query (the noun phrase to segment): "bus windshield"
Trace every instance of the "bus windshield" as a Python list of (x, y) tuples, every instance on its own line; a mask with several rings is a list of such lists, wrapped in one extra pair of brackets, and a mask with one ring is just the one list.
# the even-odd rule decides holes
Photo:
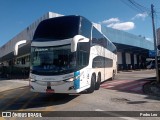
[(65, 46), (51, 47), (32, 47), (31, 50), (31, 57), (32, 55), (31, 64), (31, 72), (36, 74), (45, 75), (55, 75), (66, 74), (74, 71), (76, 67), (76, 54), (71, 52), (71, 45), (63, 45)]
[(79, 34), (79, 30), (80, 18), (75, 16), (64, 16), (63, 19), (60, 17), (48, 19), (41, 22), (37, 28), (35, 32), (33, 40), (35, 41), (40, 38), (46, 38), (44, 39), (43, 40), (47, 39), (51, 41), (63, 40), (64, 39), (72, 38), (76, 35)]

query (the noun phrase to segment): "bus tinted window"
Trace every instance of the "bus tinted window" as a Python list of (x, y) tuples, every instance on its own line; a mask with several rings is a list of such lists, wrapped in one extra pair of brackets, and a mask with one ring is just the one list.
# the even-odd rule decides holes
[(53, 18), (42, 21), (37, 28), (33, 39), (42, 38), (52, 39), (51, 40), (51, 41), (56, 40), (66, 39), (71, 38), (78, 34), (79, 33), (79, 29), (80, 17), (74, 16), (66, 16), (65, 18), (64, 16), (62, 20), (61, 17)]
[(111, 59), (100, 56), (98, 56), (94, 58), (92, 64), (92, 68), (105, 68), (103, 67), (108, 68), (113, 67), (113, 60)]
[(107, 46), (108, 41), (107, 40), (96, 28), (93, 28), (92, 35), (92, 44), (94, 45), (95, 44), (99, 44), (97, 45), (103, 46), (103, 47), (108, 49)]
[(92, 23), (86, 19), (82, 17), (81, 18), (81, 23), (80, 34), (88, 38), (91, 38), (91, 31)]
[(80, 69), (88, 65), (89, 61), (89, 57), (90, 53), (89, 55), (90, 49), (90, 42), (87, 43), (83, 42), (85, 43), (81, 42), (79, 43), (78, 44), (77, 52), (78, 50), (77, 55), (77, 65), (78, 69)]
[(113, 43), (110, 42), (107, 38), (102, 35), (104, 34), (102, 34), (95, 28), (93, 28), (92, 35), (92, 45), (97, 44), (103, 47), (108, 49), (110, 51), (114, 53), (116, 53), (116, 48), (113, 44)]

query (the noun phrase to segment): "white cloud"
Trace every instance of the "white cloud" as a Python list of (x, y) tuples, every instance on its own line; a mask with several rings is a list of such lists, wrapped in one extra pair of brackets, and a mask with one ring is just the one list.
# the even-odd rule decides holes
[(117, 18), (110, 18), (110, 19), (102, 21), (101, 23), (104, 24), (108, 24), (117, 22), (121, 21)]
[(111, 27), (115, 29), (122, 30), (130, 30), (134, 28), (135, 26), (133, 22), (124, 22), (120, 23), (116, 23), (111, 25), (111, 24), (106, 27)]
[(107, 27), (113, 27), (115, 23), (110, 23), (112, 24), (108, 24)]
[(153, 39), (149, 38), (146, 38), (146, 40), (153, 42)]
[(120, 30), (130, 30), (134, 28), (135, 26), (133, 22), (122, 22), (118, 19), (120, 18), (111, 18), (107, 20), (105, 20), (99, 23), (106, 25), (108, 27), (109, 27)]
[(145, 19), (148, 15), (145, 11), (144, 13), (140, 13), (135, 15), (132, 19), (132, 20), (139, 19), (139, 18), (143, 20), (145, 20)]

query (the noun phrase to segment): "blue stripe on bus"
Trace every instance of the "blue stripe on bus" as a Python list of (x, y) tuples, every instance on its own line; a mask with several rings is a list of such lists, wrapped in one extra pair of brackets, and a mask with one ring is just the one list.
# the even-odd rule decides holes
[(81, 75), (80, 74), (80, 71), (76, 71), (78, 72), (74, 72), (74, 78), (76, 78), (74, 81), (74, 89), (79, 89), (80, 87), (80, 78), (79, 77), (77, 78), (77, 76)]
[(80, 71), (76, 71), (75, 73), (74, 71), (74, 77), (76, 77), (80, 75)]

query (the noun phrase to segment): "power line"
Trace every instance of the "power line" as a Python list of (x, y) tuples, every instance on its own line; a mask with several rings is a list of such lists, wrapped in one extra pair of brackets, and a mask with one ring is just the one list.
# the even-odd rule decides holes
[(122, 2), (130, 8), (137, 12), (139, 12), (139, 9), (138, 9), (133, 6), (133, 4), (129, 4), (131, 3), (125, 0), (121, 0), (121, 2)]
[[(140, 4), (134, 0), (121, 0), (121, 2), (122, 2), (129, 7), (135, 11), (140, 12), (145, 12), (149, 15), (148, 16), (152, 17), (151, 11), (150, 8), (145, 7), (145, 6)], [(156, 26), (157, 29), (159, 21), (158, 19), (160, 19), (159, 16), (160, 12), (154, 9), (153, 12), (154, 15), (155, 13), (155, 18), (156, 22), (155, 20)]]
[(128, 0), (135, 8), (143, 12), (145, 12), (145, 10), (143, 8), (138, 6), (135, 2), (136, 1), (130, 0)]
[(150, 12), (150, 9), (138, 3), (133, 0), (126, 0), (128, 1), (124, 0), (121, 0), (121, 2), (122, 2), (126, 5), (131, 8), (135, 11), (140, 12), (145, 12), (149, 14), (150, 14), (151, 10)]
[(143, 12), (150, 12), (150, 9), (138, 3), (133, 0), (127, 0), (132, 4), (138, 9)]
[[(145, 7), (145, 6), (140, 4), (134, 0), (121, 0), (124, 4), (131, 8), (135, 11), (140, 12), (146, 12), (148, 15), (149, 16), (151, 17), (151, 12), (150, 8)], [(160, 15), (160, 12), (154, 9), (153, 13), (154, 11), (154, 14), (156, 14), (156, 21), (159, 21), (157, 19), (159, 18), (158, 15), (159, 13)]]

